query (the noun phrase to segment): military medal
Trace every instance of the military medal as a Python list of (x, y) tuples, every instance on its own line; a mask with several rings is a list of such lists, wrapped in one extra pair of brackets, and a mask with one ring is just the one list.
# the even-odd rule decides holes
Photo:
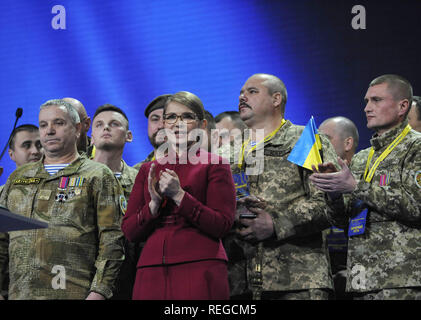
[(380, 176), (379, 186), (385, 186), (389, 185), (389, 177), (390, 177), (389, 173), (385, 174)]
[(61, 190), (66, 190), (69, 182), (69, 177), (61, 177), (59, 183), (58, 189)]
[(76, 193), (75, 195), (75, 191), (72, 187), (72, 189), (70, 189), (67, 195), (68, 197), (68, 199), (73, 199), (71, 198), (75, 197)]
[(64, 202), (68, 200), (68, 196), (65, 192), (69, 183), (69, 177), (61, 177), (59, 181), (59, 185), (58, 188), (59, 192), (56, 194), (55, 199), (56, 202)]
[(55, 199), (56, 202), (64, 202), (68, 200), (68, 196), (64, 192), (60, 192), (56, 194)]
[(74, 178), (70, 178), (69, 183), (69, 187), (79, 187), (83, 186), (83, 185), (85, 178), (81, 177), (72, 177)]

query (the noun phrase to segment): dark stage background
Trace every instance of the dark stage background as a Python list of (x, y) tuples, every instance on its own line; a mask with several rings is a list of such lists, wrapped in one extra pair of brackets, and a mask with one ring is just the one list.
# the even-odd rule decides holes
[[(421, 1), (377, 1), (313, 0), (255, 1), (245, 0), (219, 1), (199, 0), (195, 1), (129, 0), (125, 1), (61, 0), (1, 0), (0, 5), (0, 111), (0, 136), (1, 148), (6, 143), (13, 125), (16, 108), (23, 107), (23, 115), (18, 124), (37, 123), (38, 107), (48, 99), (70, 96), (82, 101), (91, 117), (97, 107), (105, 103), (116, 104), (128, 114), (135, 141), (125, 147), (124, 158), (131, 166), (144, 159), (151, 149), (147, 138), (144, 108), (153, 98), (161, 94), (187, 90), (199, 95), (207, 109), (215, 115), (226, 110), (237, 110), (239, 91), (246, 79), (254, 73), (262, 72), (275, 74), (285, 81), (289, 96), (285, 117), (298, 124), (306, 124), (312, 114), (318, 126), (327, 117), (339, 115), (348, 117), (357, 124), (361, 138), (360, 148), (368, 147), (371, 134), (366, 127), (363, 98), (371, 79), (386, 72), (400, 74), (412, 82), (415, 94), (421, 95), (421, 81), (419, 75), (421, 15)], [(354, 5), (362, 5), (366, 10), (366, 30), (354, 30), (350, 24), (354, 16), (351, 11)], [(66, 10), (66, 30), (55, 30), (51, 23), (56, 14), (51, 12), (54, 5), (62, 5)], [(0, 184), (5, 183), (7, 177), (16, 167), (6, 154), (0, 164), (5, 169)]]

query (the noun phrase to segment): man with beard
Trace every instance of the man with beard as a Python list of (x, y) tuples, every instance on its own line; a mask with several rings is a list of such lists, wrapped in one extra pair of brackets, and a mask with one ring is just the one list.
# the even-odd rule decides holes
[(164, 106), (167, 100), (172, 94), (164, 94), (155, 98), (146, 108), (144, 113), (148, 121), (148, 137), (150, 142), (154, 149), (147, 157), (146, 159), (133, 166), (133, 168), (139, 170), (139, 169), (143, 163), (151, 161), (155, 159), (155, 153), (158, 148), (164, 141), (157, 137), (158, 132), (163, 128), (163, 114)]

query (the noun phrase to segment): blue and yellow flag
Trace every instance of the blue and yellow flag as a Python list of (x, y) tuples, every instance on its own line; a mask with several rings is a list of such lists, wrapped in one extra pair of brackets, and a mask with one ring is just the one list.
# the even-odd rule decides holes
[(305, 127), (303, 132), (299, 139), (296, 143), (289, 156), (287, 160), (293, 163), (308, 169), (312, 170), (311, 166), (314, 165), (316, 166), (322, 162), (319, 150), (321, 150), (321, 144), (317, 129), (315, 123), (314, 119), (312, 116), (311, 118)]

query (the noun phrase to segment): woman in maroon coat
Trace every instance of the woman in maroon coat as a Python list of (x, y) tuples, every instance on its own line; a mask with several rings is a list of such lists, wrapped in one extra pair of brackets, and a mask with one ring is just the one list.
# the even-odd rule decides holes
[(236, 201), (234, 184), (229, 164), (222, 164), (222, 158), (200, 149), (194, 134), (199, 129), (205, 129), (204, 111), (202, 103), (198, 97), (188, 92), (178, 92), (168, 99), (164, 109), (164, 127), (167, 132), (167, 140), (159, 149), (167, 147), (167, 151), (160, 156), (158, 151), (157, 160), (142, 165), (136, 179), (122, 224), (122, 229), (126, 237), (133, 242), (147, 239), (137, 265), (137, 271), (133, 294), (133, 299), (229, 299), (229, 289), (226, 264), (227, 258), (221, 239), (230, 229), (234, 220)]

